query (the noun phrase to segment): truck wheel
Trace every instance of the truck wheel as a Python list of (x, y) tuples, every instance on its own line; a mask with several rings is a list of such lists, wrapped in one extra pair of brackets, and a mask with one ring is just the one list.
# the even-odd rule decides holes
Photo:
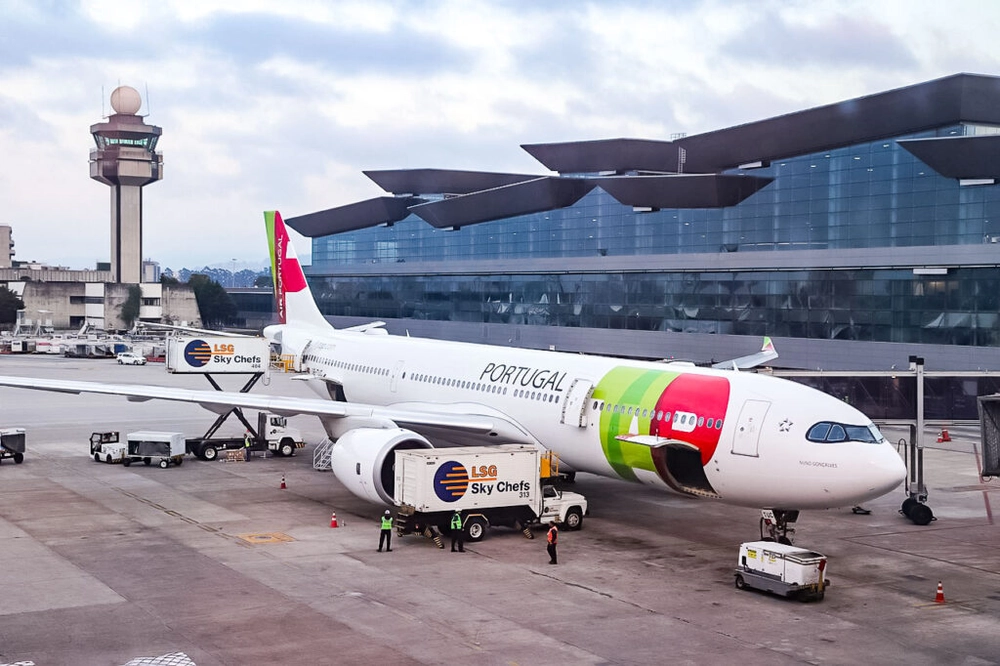
[(295, 450), (295, 443), (289, 439), (285, 439), (281, 441), (279, 448), (279, 453), (285, 457), (289, 457), (293, 455)]
[(131, 458), (123, 458), (123, 464), (126, 468), (130, 466), (132, 462)]
[(107, 454), (106, 457), (106, 463), (110, 464), (113, 460), (111, 454)]
[(143, 460), (144, 465), (148, 466), (151, 465), (152, 461), (150, 457), (144, 457)]
[(19, 452), (15, 452), (13, 455), (14, 461), (17, 465), (23, 462), (24, 457), (23, 453)]
[(568, 510), (564, 521), (566, 528), (570, 530), (578, 530), (582, 528), (583, 519), (582, 512), (579, 507), (574, 506)]
[(486, 520), (480, 516), (472, 516), (467, 519), (465, 524), (466, 536), (466, 540), (470, 542), (478, 542), (483, 539), (487, 526)]
[(213, 446), (209, 445), (202, 450), (201, 457), (207, 461), (212, 461), (216, 459), (218, 454), (217, 450)]
[(169, 466), (169, 461), (166, 459), (161, 459), (159, 463), (159, 467), (162, 469), (167, 469)]
[(96, 462), (100, 462), (100, 457), (99, 453), (94, 453), (93, 455), (95, 463)]
[(738, 589), (743, 590), (747, 587), (744, 579), (741, 574), (736, 574), (735, 579), (735, 587)]

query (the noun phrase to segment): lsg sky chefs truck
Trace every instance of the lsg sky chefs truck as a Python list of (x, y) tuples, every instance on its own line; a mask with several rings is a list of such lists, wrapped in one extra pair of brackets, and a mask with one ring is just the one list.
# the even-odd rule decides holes
[(523, 445), (497, 445), (397, 451), (395, 463), (395, 499), (398, 509), (396, 527), (399, 534), (422, 533), (431, 525), (446, 533), (454, 510), (462, 511), (466, 541), (480, 542), (488, 526), (506, 526), (526, 529), (533, 524), (555, 520), (568, 529), (581, 529), (588, 502), (581, 494), (561, 491), (546, 481), (554, 478), (549, 456), (543, 457), (536, 448)]

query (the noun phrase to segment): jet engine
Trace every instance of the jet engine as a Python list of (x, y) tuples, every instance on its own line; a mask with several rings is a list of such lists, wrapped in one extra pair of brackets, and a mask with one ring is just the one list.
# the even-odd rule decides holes
[(338, 439), (331, 452), (331, 468), (338, 480), (355, 495), (375, 503), (394, 504), (394, 452), (398, 450), (434, 448), (428, 440), (413, 431), (397, 428), (355, 428), (347, 432)]

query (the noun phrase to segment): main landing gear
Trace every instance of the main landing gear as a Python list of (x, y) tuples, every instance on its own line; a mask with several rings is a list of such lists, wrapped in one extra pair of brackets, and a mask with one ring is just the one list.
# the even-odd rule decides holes
[(762, 541), (775, 541), (788, 545), (792, 543), (790, 534), (794, 533), (794, 528), (789, 527), (789, 523), (793, 523), (797, 521), (799, 510), (770, 509), (761, 509), (760, 532)]

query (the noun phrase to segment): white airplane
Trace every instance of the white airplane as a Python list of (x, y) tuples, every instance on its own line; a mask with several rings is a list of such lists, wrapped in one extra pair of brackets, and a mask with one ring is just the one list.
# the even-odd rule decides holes
[(78, 393), (83, 392), (123, 395), (134, 401), (162, 399), (197, 403), (217, 413), (238, 406), (286, 415), (315, 414), (333, 440), (332, 469), (341, 483), (360, 498), (392, 504), (394, 450), (470, 444), (526, 443), (552, 450), (574, 470), (638, 482), (682, 493), (771, 511), (776, 519), (768, 525), (773, 537), (783, 539), (798, 510), (854, 506), (890, 492), (905, 479), (904, 462), (867, 416), (844, 402), (795, 382), (762, 375), (677, 363), (651, 362), (388, 335), (380, 322), (347, 330), (333, 329), (316, 306), (279, 213), (266, 212), (279, 324), (265, 328), (265, 336), (301, 359), (302, 376), (321, 398), (304, 399), (223, 392), (0, 376), (0, 386)]

